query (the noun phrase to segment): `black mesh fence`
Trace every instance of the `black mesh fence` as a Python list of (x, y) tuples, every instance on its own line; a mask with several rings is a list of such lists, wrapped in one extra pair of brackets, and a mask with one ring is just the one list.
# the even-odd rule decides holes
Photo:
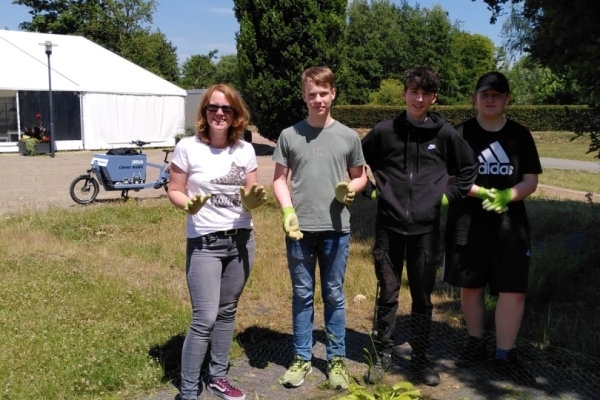
[[(466, 329), (458, 329), (445, 322), (436, 321), (435, 315), (431, 325), (430, 344), (427, 355), (441, 379), (438, 386), (430, 387), (416, 381), (409, 369), (412, 352), (409, 342), (415, 342), (410, 337), (411, 315), (399, 315), (397, 319), (391, 369), (387, 371), (383, 382), (389, 384), (407, 380), (414, 383), (426, 399), (555, 399), (559, 400), (572, 399), (591, 400), (600, 399), (600, 360), (570, 351), (520, 339), (517, 340), (518, 364), (497, 363), (493, 358), (496, 345), (495, 333), (485, 331), (483, 337), (488, 348), (483, 357), (473, 360), (465, 359), (458, 363), (468, 338)], [(292, 359), (293, 353), (292, 335), (279, 334), (268, 343), (247, 351), (240, 357), (233, 357), (227, 377), (231, 383), (245, 392), (248, 399), (334, 399), (346, 393), (329, 389), (327, 382), (327, 367), (325, 347), (326, 336), (323, 330), (315, 325), (313, 355), (313, 371), (299, 388), (288, 389), (282, 386), (281, 380)], [(346, 340), (347, 365), (351, 381), (366, 386), (363, 377), (367, 367), (366, 350), (374, 357), (373, 342), (368, 332), (347, 329)], [(210, 399), (214, 396), (204, 391), (198, 399)], [(261, 337), (261, 332), (256, 332), (257, 337)]]

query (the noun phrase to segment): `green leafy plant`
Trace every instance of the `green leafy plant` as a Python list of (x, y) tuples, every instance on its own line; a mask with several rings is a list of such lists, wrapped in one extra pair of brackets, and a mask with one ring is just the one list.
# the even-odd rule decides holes
[(398, 382), (392, 386), (385, 384), (377, 384), (374, 389), (373, 394), (368, 393), (367, 387), (354, 383), (349, 384), (349, 394), (338, 399), (341, 400), (409, 400), (418, 399), (420, 395), (420, 391), (414, 389), (414, 386), (409, 382)]
[(41, 121), (41, 114), (37, 113), (36, 116), (37, 123), (34, 126), (25, 128), (22, 136), (21, 137), (20, 142), (25, 143), (25, 148), (28, 154), (31, 155), (35, 154), (36, 147), (38, 143), (45, 143), (50, 141), (47, 130), (43, 125)]
[[(337, 400), (408, 400), (419, 399), (420, 391), (415, 389), (413, 384), (405, 381), (397, 383), (391, 386), (385, 383), (383, 377), (380, 377), (383, 379), (378, 379), (375, 384), (372, 395), (366, 386), (363, 386), (356, 383), (350, 383), (348, 389), (349, 393)], [(367, 348), (364, 349), (366, 359), (370, 367), (374, 366), (375, 360)], [(375, 347), (374, 341), (372, 335), (369, 334), (370, 341), (372, 346)], [(380, 358), (376, 353), (375, 357)]]

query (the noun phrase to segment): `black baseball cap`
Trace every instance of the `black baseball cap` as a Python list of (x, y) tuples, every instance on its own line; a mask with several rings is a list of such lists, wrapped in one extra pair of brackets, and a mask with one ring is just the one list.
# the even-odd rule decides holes
[(500, 93), (510, 93), (509, 84), (507, 79), (502, 73), (496, 72), (489, 72), (480, 77), (477, 83), (476, 88), (476, 93), (480, 93), (486, 90), (491, 89), (498, 91)]

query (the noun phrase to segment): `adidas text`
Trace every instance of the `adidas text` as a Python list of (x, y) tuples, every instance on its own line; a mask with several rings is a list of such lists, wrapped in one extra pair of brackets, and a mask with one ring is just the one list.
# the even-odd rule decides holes
[(512, 175), (514, 168), (510, 164), (490, 163), (484, 163), (479, 165), (479, 174), (502, 175)]

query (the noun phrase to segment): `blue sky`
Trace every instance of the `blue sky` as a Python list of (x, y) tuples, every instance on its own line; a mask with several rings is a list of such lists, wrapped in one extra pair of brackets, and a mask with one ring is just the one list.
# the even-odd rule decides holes
[[(219, 49), (218, 55), (236, 53), (235, 33), (240, 29), (232, 10), (234, 0), (158, 0), (159, 4), (157, 11), (154, 15), (154, 28), (160, 29), (177, 48), (177, 52), (180, 64), (190, 56), (196, 54), (205, 54), (214, 49)], [(472, 33), (478, 33), (489, 37), (498, 47), (502, 44), (499, 36), (502, 20), (493, 25), (488, 24), (491, 14), (483, 0), (418, 0), (409, 0), (409, 4), (414, 5), (418, 4), (423, 8), (428, 8), (439, 3), (449, 14), (451, 21), (462, 20), (462, 29)], [(12, 0), (0, 0), (0, 29), (18, 30), (18, 24), (31, 19), (27, 7), (12, 4)]]

